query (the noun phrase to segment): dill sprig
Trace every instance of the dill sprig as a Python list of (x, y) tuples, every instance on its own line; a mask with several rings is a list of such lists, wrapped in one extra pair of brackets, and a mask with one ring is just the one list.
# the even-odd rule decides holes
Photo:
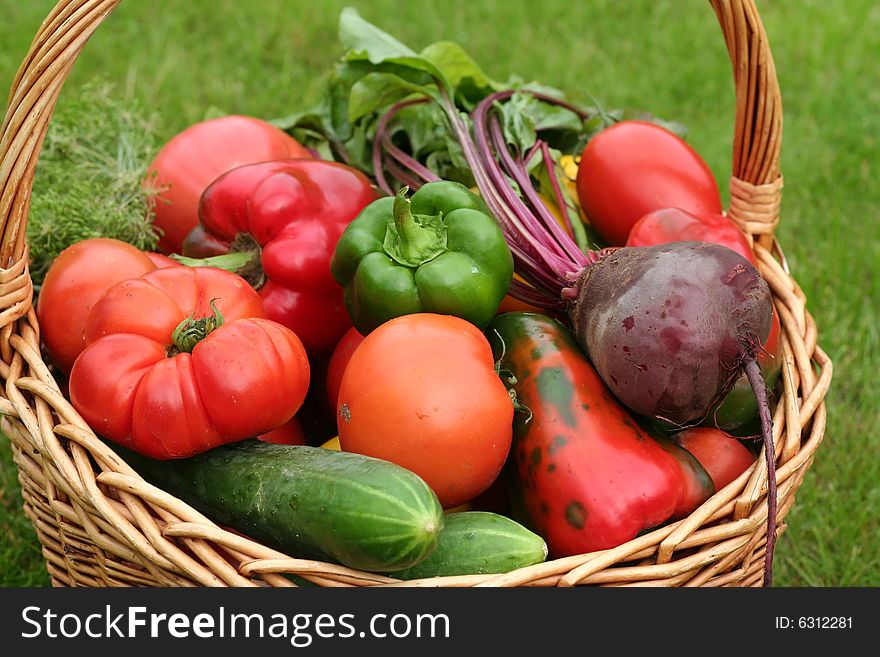
[(27, 227), (27, 236), (31, 258), (30, 271), (37, 290), (50, 264), (63, 249), (81, 240), (96, 237), (120, 239), (146, 251), (155, 248), (158, 236), (152, 224), (153, 212), (148, 188), (145, 184), (147, 169), (157, 150), (156, 118), (149, 115), (133, 100), (123, 100), (114, 94), (113, 84), (95, 81), (83, 86), (75, 98), (61, 98), (51, 120), (37, 166)]

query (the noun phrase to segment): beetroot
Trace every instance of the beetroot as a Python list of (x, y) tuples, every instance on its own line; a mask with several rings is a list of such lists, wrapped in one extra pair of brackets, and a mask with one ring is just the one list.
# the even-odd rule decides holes
[(578, 294), (569, 311), (574, 333), (604, 380), (621, 401), (638, 413), (681, 425), (702, 421), (715, 402), (728, 392), (739, 375), (745, 360), (755, 358), (758, 346), (768, 338), (771, 320), (771, 296), (767, 284), (749, 262), (729, 248), (705, 242), (683, 242), (647, 247), (631, 247), (614, 250), (586, 269), (577, 284)]

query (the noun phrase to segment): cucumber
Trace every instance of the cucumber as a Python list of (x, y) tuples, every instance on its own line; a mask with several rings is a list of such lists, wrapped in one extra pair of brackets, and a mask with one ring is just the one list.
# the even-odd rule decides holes
[(214, 521), (291, 556), (337, 563), (362, 571), (391, 572), (413, 566), (435, 549), (445, 518), (435, 493), (419, 476), (395, 464), (367, 456), (309, 446), (274, 444), (253, 439), (222, 446), (186, 459), (158, 461), (114, 447), (144, 479), (183, 500)]
[(510, 518), (490, 512), (478, 511), (466, 511), (447, 515), (435, 550), (423, 560), (408, 568), (391, 574), (395, 578), (407, 580), (443, 576), (504, 573), (523, 567), (543, 562), (547, 558), (548, 548), (544, 539)]

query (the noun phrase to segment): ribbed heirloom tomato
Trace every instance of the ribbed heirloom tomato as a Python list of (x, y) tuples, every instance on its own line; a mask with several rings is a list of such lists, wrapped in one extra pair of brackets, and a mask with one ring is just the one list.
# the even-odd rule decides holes
[(367, 335), (351, 356), (342, 378), (337, 405), (337, 421), (341, 449), (394, 462), (420, 475), (435, 492), (444, 508), (449, 508), (470, 500), (486, 490), (498, 476), (510, 449), (514, 408), (507, 389), (495, 369), (491, 347), (482, 332), (469, 322), (454, 316), (420, 313), (401, 316), (384, 323)]
[(167, 459), (191, 456), (221, 445), (269, 432), (290, 420), (304, 401), (311, 373), (305, 350), (295, 332), (267, 319), (259, 296), (245, 280), (235, 274), (214, 268), (169, 267), (155, 270), (139, 278), (122, 281), (109, 288), (94, 305), (85, 326), (88, 345), (75, 361), (70, 378), (70, 398), (75, 408), (97, 433), (149, 457)]

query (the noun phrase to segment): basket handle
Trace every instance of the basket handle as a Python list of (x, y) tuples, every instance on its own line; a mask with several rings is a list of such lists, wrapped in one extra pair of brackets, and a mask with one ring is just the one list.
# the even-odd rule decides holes
[[(0, 285), (3, 289), (0, 299), (18, 298), (16, 309), (0, 307), (0, 325), (4, 326), (28, 312), (28, 304), (21, 301), (21, 288), (33, 285), (22, 262), (26, 257), (26, 224), (33, 182), (39, 154), (59, 93), (78, 55), (92, 34), (121, 0), (60, 0), (38, 31), (12, 85), (0, 136)], [(736, 95), (736, 114), (729, 214), (745, 231), (769, 247), (778, 219), (782, 180), (779, 170), (779, 154), (782, 128), (781, 97), (769, 45), (754, 0), (710, 0), (721, 26), (733, 66)]]
[(768, 250), (772, 247), (774, 230), (778, 224), (783, 179), (780, 170), (780, 154), (782, 131), (782, 102), (775, 66), (767, 37), (754, 0), (710, 0), (721, 27), (733, 68), (736, 97), (736, 112), (733, 145), (733, 163), (730, 184), (731, 199), (727, 213), (750, 238), (754, 238)]

